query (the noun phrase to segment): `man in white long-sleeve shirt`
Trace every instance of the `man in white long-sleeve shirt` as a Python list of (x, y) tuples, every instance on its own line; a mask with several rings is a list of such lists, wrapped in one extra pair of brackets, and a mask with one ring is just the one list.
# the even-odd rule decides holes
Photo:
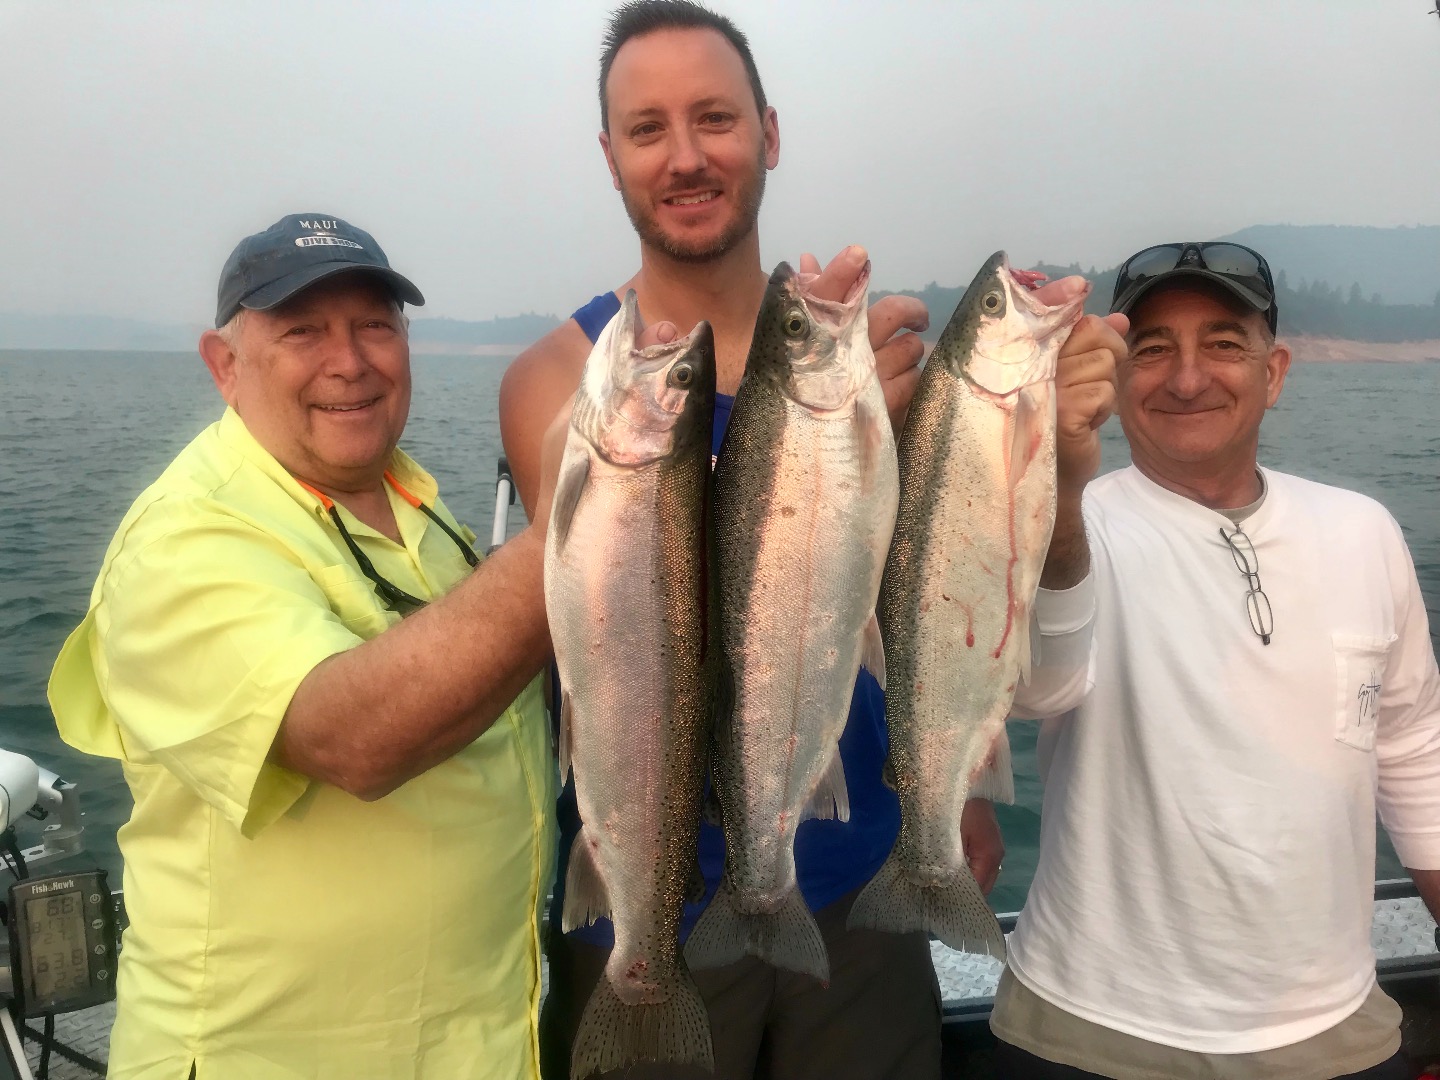
[(1083, 644), (1086, 613), (1094, 610), (1089, 695), (1077, 710), (1044, 723), (1038, 755), (1046, 783), (1038, 872), (1016, 931), (993, 1015), (1002, 1075), (1031, 1078), (1402, 1078), (1411, 1075), (1399, 1053), (1399, 1008), (1377, 987), (1370, 941), (1376, 810), (1432, 913), (1440, 911), (1440, 680), (1416, 575), (1399, 527), (1383, 507), (1364, 496), (1257, 467), (1260, 420), (1281, 393), (1291, 354), (1275, 340), (1274, 284), (1262, 257), (1236, 244), (1165, 244), (1136, 254), (1121, 268), (1112, 309), (1130, 315), (1129, 356), (1118, 365), (1118, 406), (1134, 465), (1089, 484), (1083, 503), (1090, 576), (1072, 589), (1039, 596), (1042, 618), (1063, 609)]

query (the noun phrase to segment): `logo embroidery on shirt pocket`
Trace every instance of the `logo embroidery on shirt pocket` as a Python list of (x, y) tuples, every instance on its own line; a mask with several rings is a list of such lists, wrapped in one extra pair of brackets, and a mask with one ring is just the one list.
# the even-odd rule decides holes
[(1368, 681), (1362, 682), (1357, 692), (1356, 697), (1358, 704), (1356, 725), (1374, 724), (1378, 718), (1378, 701), (1381, 685), (1379, 681), (1380, 675), (1378, 668), (1372, 667)]
[(1374, 746), (1384, 674), (1388, 652), (1396, 636), (1381, 637), (1334, 633), (1332, 637), (1337, 669), (1337, 696), (1334, 734), (1336, 739), (1359, 750), (1370, 751)]

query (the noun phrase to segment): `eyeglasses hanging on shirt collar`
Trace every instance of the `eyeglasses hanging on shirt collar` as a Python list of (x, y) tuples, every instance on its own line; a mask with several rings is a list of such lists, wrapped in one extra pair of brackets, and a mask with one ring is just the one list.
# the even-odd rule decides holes
[(1227, 533), (1223, 526), (1218, 530), (1229, 548), (1234, 562), (1245, 577), (1250, 587), (1246, 597), (1246, 605), (1252, 629), (1265, 645), (1270, 644), (1273, 628), (1273, 615), (1269, 600), (1261, 587), (1258, 569), (1258, 559), (1249, 537), (1237, 522), (1233, 533)]
[[(356, 542), (346, 527), (333, 500), (317, 489), (297, 479), (299, 484), (318, 499), (329, 515), (365, 577), (371, 581), (377, 594), (387, 607), (404, 617), (425, 606), (429, 602), (405, 591), (381, 575)], [(383, 477), (402, 498), (428, 517), (456, 543), (469, 566), (473, 568), (479, 564), (479, 558), (470, 545), (431, 509), (399, 483), (390, 471), (386, 470)]]

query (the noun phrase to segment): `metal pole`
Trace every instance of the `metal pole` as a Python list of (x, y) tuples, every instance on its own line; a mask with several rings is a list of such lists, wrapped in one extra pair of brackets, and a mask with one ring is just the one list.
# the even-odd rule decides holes
[(506, 457), (502, 454), (497, 461), (496, 501), (493, 520), (490, 551), (505, 543), (508, 533), (509, 508), (515, 503), (515, 494), (513, 477)]
[(0, 1077), (12, 1077), (16, 1080), (33, 1080), (33, 1074), (29, 1066), (17, 1028), (8, 1004), (0, 1005), (0, 1056)]

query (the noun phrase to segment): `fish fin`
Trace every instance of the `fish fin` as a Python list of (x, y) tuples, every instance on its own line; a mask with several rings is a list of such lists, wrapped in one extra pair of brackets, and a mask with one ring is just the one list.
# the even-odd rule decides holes
[(592, 923), (602, 918), (609, 918), (611, 914), (608, 892), (595, 860), (589, 840), (589, 830), (583, 826), (571, 844), (566, 873), (566, 889), (562, 914), (562, 931), (567, 932)]
[(847, 920), (847, 929), (870, 929), (897, 933), (928, 931), (954, 950), (1005, 958), (1004, 935), (977, 882), (967, 867), (962, 867), (950, 881), (938, 884), (921, 884), (908, 876), (893, 852), (869, 883), (855, 899)]
[(723, 813), (717, 797), (712, 786), (702, 801), (702, 819), (705, 823), (718, 828), (723, 826)]
[(1047, 424), (1053, 424), (1053, 394), (1048, 393), (1043, 394), (1035, 393), (1031, 386), (1021, 387), (1016, 396), (1016, 406), (1013, 416), (1014, 425), (1009, 459), (1008, 482), (1012, 494), (1019, 485), (1042, 444)]
[(558, 751), (560, 780), (563, 785), (571, 776), (572, 746), (573, 734), (572, 729), (573, 717), (571, 696), (568, 690), (562, 690), (562, 697), (560, 711)]
[(717, 665), (714, 704), (711, 721), (708, 780), (702, 801), (702, 821), (719, 828), (723, 825), (723, 809), (716, 786), (718, 750), (715, 741), (730, 726), (734, 697), (733, 673), (722, 657)]
[(1025, 654), (1026, 659), (1023, 663), (1022, 677), (1028, 686), (1033, 669), (1040, 663), (1041, 632), (1039, 626), (1038, 615), (1032, 607), (1027, 625), (1027, 642), (1028, 648)]
[(1016, 656), (1019, 666), (1018, 676), (1028, 686), (1036, 658), (1034, 654), (1034, 644), (1038, 631), (1033, 610), (1016, 628)]
[(741, 911), (727, 880), (722, 880), (720, 887), (690, 934), (684, 949), (686, 961), (693, 970), (720, 967), (742, 959), (746, 955), (754, 955), (775, 967), (812, 975), (828, 986), (829, 972), (828, 955), (822, 935), (798, 888), (792, 889), (779, 909), (771, 914), (749, 914)]
[[(715, 696), (712, 723), (712, 730), (716, 735), (728, 730), (732, 719), (735, 698), (734, 683), (734, 673), (730, 666), (722, 658), (717, 670), (715, 684)], [(712, 778), (714, 772), (712, 759)]]
[(968, 798), (985, 798), (996, 802), (1013, 805), (1015, 801), (1015, 794), (1012, 762), (1007, 730), (1002, 727), (985, 762), (972, 783), (968, 794)]
[(688, 970), (680, 963), (674, 978), (661, 983), (662, 1000), (653, 1003), (627, 1004), (617, 995), (609, 978), (602, 976), (596, 983), (583, 1012), (574, 1038), (570, 1075), (580, 1080), (595, 1073), (607, 1074), (639, 1062), (649, 1062), (696, 1065), (708, 1071), (714, 1070), (714, 1055), (707, 1008)]
[(861, 489), (867, 492), (873, 490), (876, 484), (876, 473), (880, 465), (881, 451), (887, 438), (893, 441), (894, 437), (888, 416), (883, 411), (872, 408), (862, 399), (856, 401), (854, 416), (859, 435), (861, 478)]
[(705, 896), (707, 885), (699, 861), (697, 852), (697, 858), (691, 869), (688, 879), (684, 898), (687, 903), (696, 904), (702, 902)]
[(886, 683), (886, 667), (883, 641), (876, 613), (872, 612), (864, 628), (861, 661), (861, 665), (871, 673), (883, 691)]
[(549, 530), (556, 538), (556, 550), (563, 550), (573, 519), (574, 513), (584, 488), (590, 467), (590, 459), (588, 454), (574, 456), (562, 466), (553, 497)]
[(850, 815), (850, 806), (843, 765), (837, 744), (825, 771), (821, 776), (807, 804), (802, 810), (801, 820), (815, 819), (848, 822)]
[(881, 780), (884, 785), (892, 791), (898, 791), (898, 786), (897, 779), (892, 761), (887, 757), (882, 766)]

